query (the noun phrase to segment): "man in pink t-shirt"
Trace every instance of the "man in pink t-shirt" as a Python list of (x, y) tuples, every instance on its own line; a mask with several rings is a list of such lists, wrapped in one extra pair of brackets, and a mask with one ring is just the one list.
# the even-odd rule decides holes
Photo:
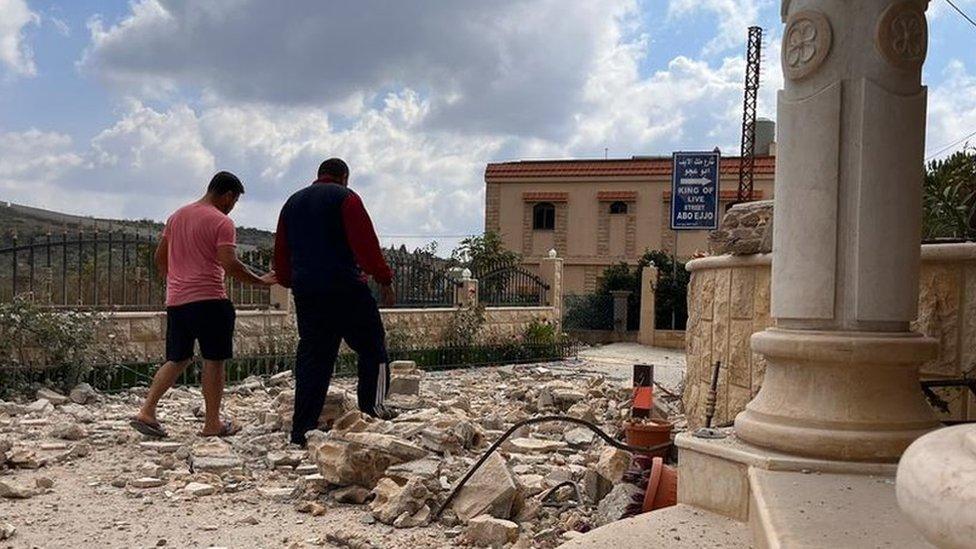
[(129, 422), (139, 433), (164, 438), (167, 434), (156, 418), (156, 408), (159, 400), (191, 362), (197, 341), (204, 361), (201, 383), (205, 404), (205, 421), (201, 434), (205, 436), (227, 436), (236, 433), (240, 428), (231, 421), (223, 421), (220, 417), (220, 403), (223, 391), (224, 373), (223, 362), (232, 357), (235, 310), (226, 293), (224, 282), (225, 274), (245, 283), (270, 286), (276, 282), (273, 272), (259, 277), (250, 272), (236, 257), (236, 230), (228, 215), (245, 189), (239, 179), (229, 172), (219, 172), (213, 178), (204, 197), (179, 209), (169, 217), (155, 253), (155, 262), (159, 271), (166, 279), (167, 330), (166, 361), (157, 371), (141, 409)]

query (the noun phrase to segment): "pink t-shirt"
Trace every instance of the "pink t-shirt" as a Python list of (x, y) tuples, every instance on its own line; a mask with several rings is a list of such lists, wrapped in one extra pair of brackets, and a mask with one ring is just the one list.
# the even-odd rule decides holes
[(166, 306), (176, 306), (197, 301), (228, 298), (224, 283), (225, 273), (217, 258), (217, 247), (225, 245), (235, 246), (236, 231), (232, 220), (212, 205), (199, 202), (194, 202), (179, 209), (169, 217), (163, 232), (168, 244), (168, 261)]

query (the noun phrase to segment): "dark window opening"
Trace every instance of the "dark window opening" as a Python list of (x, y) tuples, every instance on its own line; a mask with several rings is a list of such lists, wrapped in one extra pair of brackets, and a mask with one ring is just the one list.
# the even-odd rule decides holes
[(609, 210), (610, 214), (626, 214), (628, 211), (628, 205), (624, 202), (618, 201), (612, 203)]
[(554, 230), (555, 226), (555, 208), (553, 204), (546, 202), (535, 204), (533, 208), (533, 230)]

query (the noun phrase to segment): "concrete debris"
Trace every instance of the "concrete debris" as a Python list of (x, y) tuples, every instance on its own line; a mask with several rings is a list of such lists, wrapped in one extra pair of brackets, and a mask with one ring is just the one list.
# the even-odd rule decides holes
[(641, 495), (641, 490), (637, 487), (628, 483), (621, 483), (614, 486), (612, 490), (600, 501), (596, 515), (596, 525), (601, 526), (616, 521), (622, 518), (627, 508), (631, 503), (635, 496)]
[(9, 481), (0, 481), (0, 498), (13, 499), (26, 499), (32, 497), (34, 494), (32, 490)]
[(342, 487), (333, 491), (332, 496), (335, 501), (340, 503), (360, 505), (365, 503), (372, 493), (364, 487), (352, 485), (354, 486), (350, 486)]
[(519, 534), (519, 525), (508, 520), (498, 519), (488, 515), (480, 515), (469, 521), (463, 535), (468, 543), (478, 547), (498, 547), (517, 541)]
[(183, 489), (183, 491), (195, 497), (200, 497), (212, 495), (216, 492), (216, 488), (212, 485), (198, 482), (189, 482)]
[(5, 540), (11, 539), (16, 533), (16, 529), (13, 525), (8, 523), (4, 523), (3, 525), (0, 525), (0, 541)]
[(370, 505), (372, 515), (380, 522), (398, 527), (416, 527), (429, 520), (430, 510), (427, 504), (432, 498), (431, 492), (417, 479), (411, 479), (402, 485), (389, 478), (381, 478), (373, 490), (374, 499)]
[(68, 397), (49, 388), (40, 388), (36, 393), (36, 398), (39, 400), (46, 400), (55, 406), (65, 404), (69, 401)]
[(631, 465), (632, 457), (630, 453), (620, 449), (608, 446), (600, 454), (596, 467), (596, 471), (615, 484), (620, 482), (624, 474)]
[(89, 435), (82, 426), (76, 423), (65, 422), (57, 425), (50, 431), (50, 436), (60, 439), (73, 441), (77, 441), (85, 438)]
[(497, 518), (507, 519), (511, 517), (516, 507), (516, 502), (519, 495), (519, 489), (505, 459), (499, 453), (493, 453), (457, 494), (452, 504), (454, 510), (459, 518), (466, 522), (479, 515), (487, 514)]
[[(526, 365), (424, 373), (412, 363), (390, 365), (395, 387), (389, 403), (400, 415), (389, 421), (366, 416), (357, 409), (355, 379), (336, 377), (326, 400), (318, 431), (309, 432), (307, 449), (288, 444), (295, 385), (291, 373), (269, 377), (252, 376), (226, 390), (222, 413), (243, 425), (240, 434), (223, 439), (199, 436), (202, 395), (197, 387), (176, 386), (160, 403), (159, 419), (170, 435), (164, 440), (149, 439), (132, 431), (128, 421), (145, 394), (145, 388), (102, 394), (81, 383), (66, 396), (44, 391), (0, 404), (0, 490), (6, 496), (32, 499), (6, 504), (32, 521), (30, 530), (16, 521), (18, 543), (25, 546), (106, 545), (123, 547), (130, 538), (84, 534), (50, 518), (84, 507), (96, 515), (110, 493), (169, 525), (206, 509), (216, 514), (187, 528), (199, 537), (182, 541), (149, 525), (148, 545), (165, 538), (166, 546), (193, 544), (205, 547), (228, 527), (279, 524), (283, 538), (254, 540), (263, 546), (432, 547), (443, 546), (554, 547), (573, 534), (619, 517), (637, 489), (622, 482), (631, 454), (609, 447), (585, 427), (559, 422), (522, 426), (476, 471), (433, 525), (433, 514), (491, 443), (517, 422), (544, 414), (565, 414), (590, 421), (618, 440), (631, 395), (627, 385), (574, 364)], [(572, 489), (560, 489), (549, 498), (565, 507), (542, 506), (542, 498), (556, 485), (569, 480), (579, 487), (583, 503), (568, 504), (576, 495)], [(132, 534), (132, 526), (108, 521), (102, 532)], [(677, 400), (662, 411), (680, 416), (682, 408)], [(329, 536), (336, 524), (343, 524), (343, 536)], [(47, 512), (48, 505), (61, 506), (57, 513)]]
[(83, 405), (93, 402), (98, 398), (95, 390), (87, 383), (80, 383), (69, 392), (69, 399), (76, 404)]

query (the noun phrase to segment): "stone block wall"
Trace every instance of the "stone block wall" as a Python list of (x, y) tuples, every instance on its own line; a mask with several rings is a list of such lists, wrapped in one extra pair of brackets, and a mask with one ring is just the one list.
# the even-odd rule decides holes
[[(125, 312), (108, 314), (98, 333), (99, 341), (111, 341), (119, 358), (125, 361), (160, 361), (165, 353), (166, 316), (164, 312)], [(293, 349), (298, 336), (293, 313), (279, 310), (261, 311), (237, 311), (235, 336), (235, 354), (239, 356), (273, 353)], [(387, 332), (395, 332), (411, 341), (433, 346), (443, 343), (443, 335), (455, 314), (455, 308), (431, 308), (427, 309), (385, 309), (381, 312)], [(559, 318), (552, 307), (542, 307), (493, 307), (485, 309), (484, 337), (501, 338), (518, 337), (532, 321), (555, 321)]]
[[(773, 322), (770, 316), (770, 276), (771, 254), (713, 256), (688, 262), (691, 279), (688, 295), (689, 316), (686, 333), (687, 367), (683, 400), (689, 425), (693, 429), (704, 424), (705, 404), (715, 361), (721, 361), (714, 425), (730, 423), (761, 387), (765, 366), (763, 358), (750, 350), (750, 335), (769, 327)], [(918, 316), (912, 328), (940, 341), (940, 356), (921, 367), (923, 379), (959, 377), (976, 366), (976, 244), (923, 245)], [(944, 417), (955, 419), (976, 419), (976, 401), (963, 389), (938, 389), (937, 393), (950, 404), (950, 413)]]

